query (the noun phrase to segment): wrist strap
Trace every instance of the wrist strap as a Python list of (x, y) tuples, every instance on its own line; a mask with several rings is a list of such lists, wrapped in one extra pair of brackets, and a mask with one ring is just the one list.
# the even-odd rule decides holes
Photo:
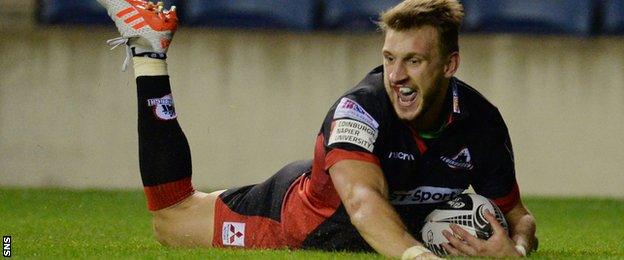
[(522, 255), (524, 257), (528, 256), (527, 255), (526, 248), (522, 245), (516, 244), (515, 247), (516, 251)]
[(402, 260), (406, 260), (413, 259), (418, 256), (425, 253), (430, 253), (432, 252), (423, 246), (419, 245), (418, 246), (414, 246), (407, 249), (406, 249), (402, 255)]
[(133, 58), (134, 57), (146, 57), (156, 59), (166, 60), (167, 56), (165, 53), (149, 52), (143, 52), (137, 53), (136, 48), (134, 47), (131, 48)]

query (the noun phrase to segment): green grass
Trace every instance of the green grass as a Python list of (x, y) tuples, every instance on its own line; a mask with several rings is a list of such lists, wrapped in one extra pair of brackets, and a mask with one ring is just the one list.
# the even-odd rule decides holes
[[(384, 259), (376, 254), (331, 253), (308, 251), (270, 250), (171, 249), (160, 246), (152, 237), (149, 214), (146, 209), (143, 194), (138, 191), (85, 191), (50, 189), (32, 189), (0, 188), (0, 235), (12, 235), (12, 254), (16, 257), (31, 257), (47, 258), (51, 257), (92, 258), (126, 257), (137, 258), (162, 258), (241, 259)], [(540, 239), (540, 249), (532, 257), (557, 259), (564, 258), (600, 258), (624, 259), (624, 201), (604, 199), (548, 198), (526, 198), (525, 203), (538, 219), (538, 235)]]

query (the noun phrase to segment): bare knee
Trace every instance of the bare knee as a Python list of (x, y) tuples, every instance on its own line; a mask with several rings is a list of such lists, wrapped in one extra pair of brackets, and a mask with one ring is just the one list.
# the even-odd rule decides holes
[(152, 223), (153, 230), (155, 239), (163, 246), (174, 247), (176, 244), (176, 237), (175, 232), (173, 227), (174, 225), (172, 220), (168, 220), (160, 214), (153, 214)]
[(165, 246), (176, 247), (210, 247), (212, 243), (213, 229), (214, 203), (217, 197), (207, 193), (196, 192), (196, 193), (179, 203), (168, 208), (152, 212), (153, 216), (153, 228), (155, 237), (158, 242)]

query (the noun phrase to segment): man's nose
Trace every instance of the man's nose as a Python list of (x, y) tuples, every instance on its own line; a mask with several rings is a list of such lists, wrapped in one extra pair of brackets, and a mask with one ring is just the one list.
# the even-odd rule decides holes
[(393, 67), (390, 73), (389, 78), (390, 82), (394, 84), (398, 84), (404, 82), (407, 78), (407, 72), (405, 66), (404, 66), (400, 63), (399, 63), (394, 66)]

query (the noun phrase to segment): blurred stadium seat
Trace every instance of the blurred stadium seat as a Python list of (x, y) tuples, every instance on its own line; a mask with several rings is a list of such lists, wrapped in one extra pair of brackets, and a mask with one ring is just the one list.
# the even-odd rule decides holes
[[(167, 7), (180, 3), (180, 17), (182, 24), (219, 27), (285, 29), (307, 31), (321, 28), (333, 30), (368, 31), (377, 29), (376, 21), (380, 12), (393, 6), (402, 0), (166, 0)], [(568, 34), (586, 36), (596, 31), (608, 34), (624, 34), (624, 0), (460, 0), (465, 5), (466, 13), (463, 29), (470, 32), (555, 34)], [(104, 9), (94, 0), (38, 0), (38, 21), (44, 24), (101, 24), (112, 25)], [(602, 15), (594, 16), (598, 9)], [(600, 1), (601, 5), (596, 5)]]
[(201, 25), (236, 28), (268, 28), (277, 29), (310, 30), (315, 29), (316, 23), (316, 11), (318, 7), (318, 0), (207, 0), (185, 0), (183, 7), (182, 22), (191, 25)]
[[(102, 24), (113, 25), (104, 8), (95, 0), (38, 0), (38, 21), (45, 24)], [(178, 1), (169, 0), (165, 0), (166, 6), (174, 5)]]
[(50, 24), (101, 24), (110, 23), (110, 19), (107, 15), (105, 9), (95, 0), (40, 0), (39, 11), (39, 21), (43, 23)]
[(323, 27), (328, 29), (349, 30), (374, 30), (378, 27), (375, 23), (378, 19), (380, 12), (389, 8), (402, 1), (400, 0), (351, 0), (347, 1), (343, 0), (324, 0), (324, 4), (322, 20)]
[(602, 16), (601, 30), (603, 33), (610, 34), (624, 34), (624, 0), (606, 0), (603, 6)]
[(521, 1), (517, 0), (461, 0), (465, 7), (466, 15), (463, 28), (467, 31), (478, 32), (487, 32), (555, 34), (569, 34), (586, 36), (591, 34), (592, 30), (592, 25), (595, 6), (593, 0), (525, 0)]

